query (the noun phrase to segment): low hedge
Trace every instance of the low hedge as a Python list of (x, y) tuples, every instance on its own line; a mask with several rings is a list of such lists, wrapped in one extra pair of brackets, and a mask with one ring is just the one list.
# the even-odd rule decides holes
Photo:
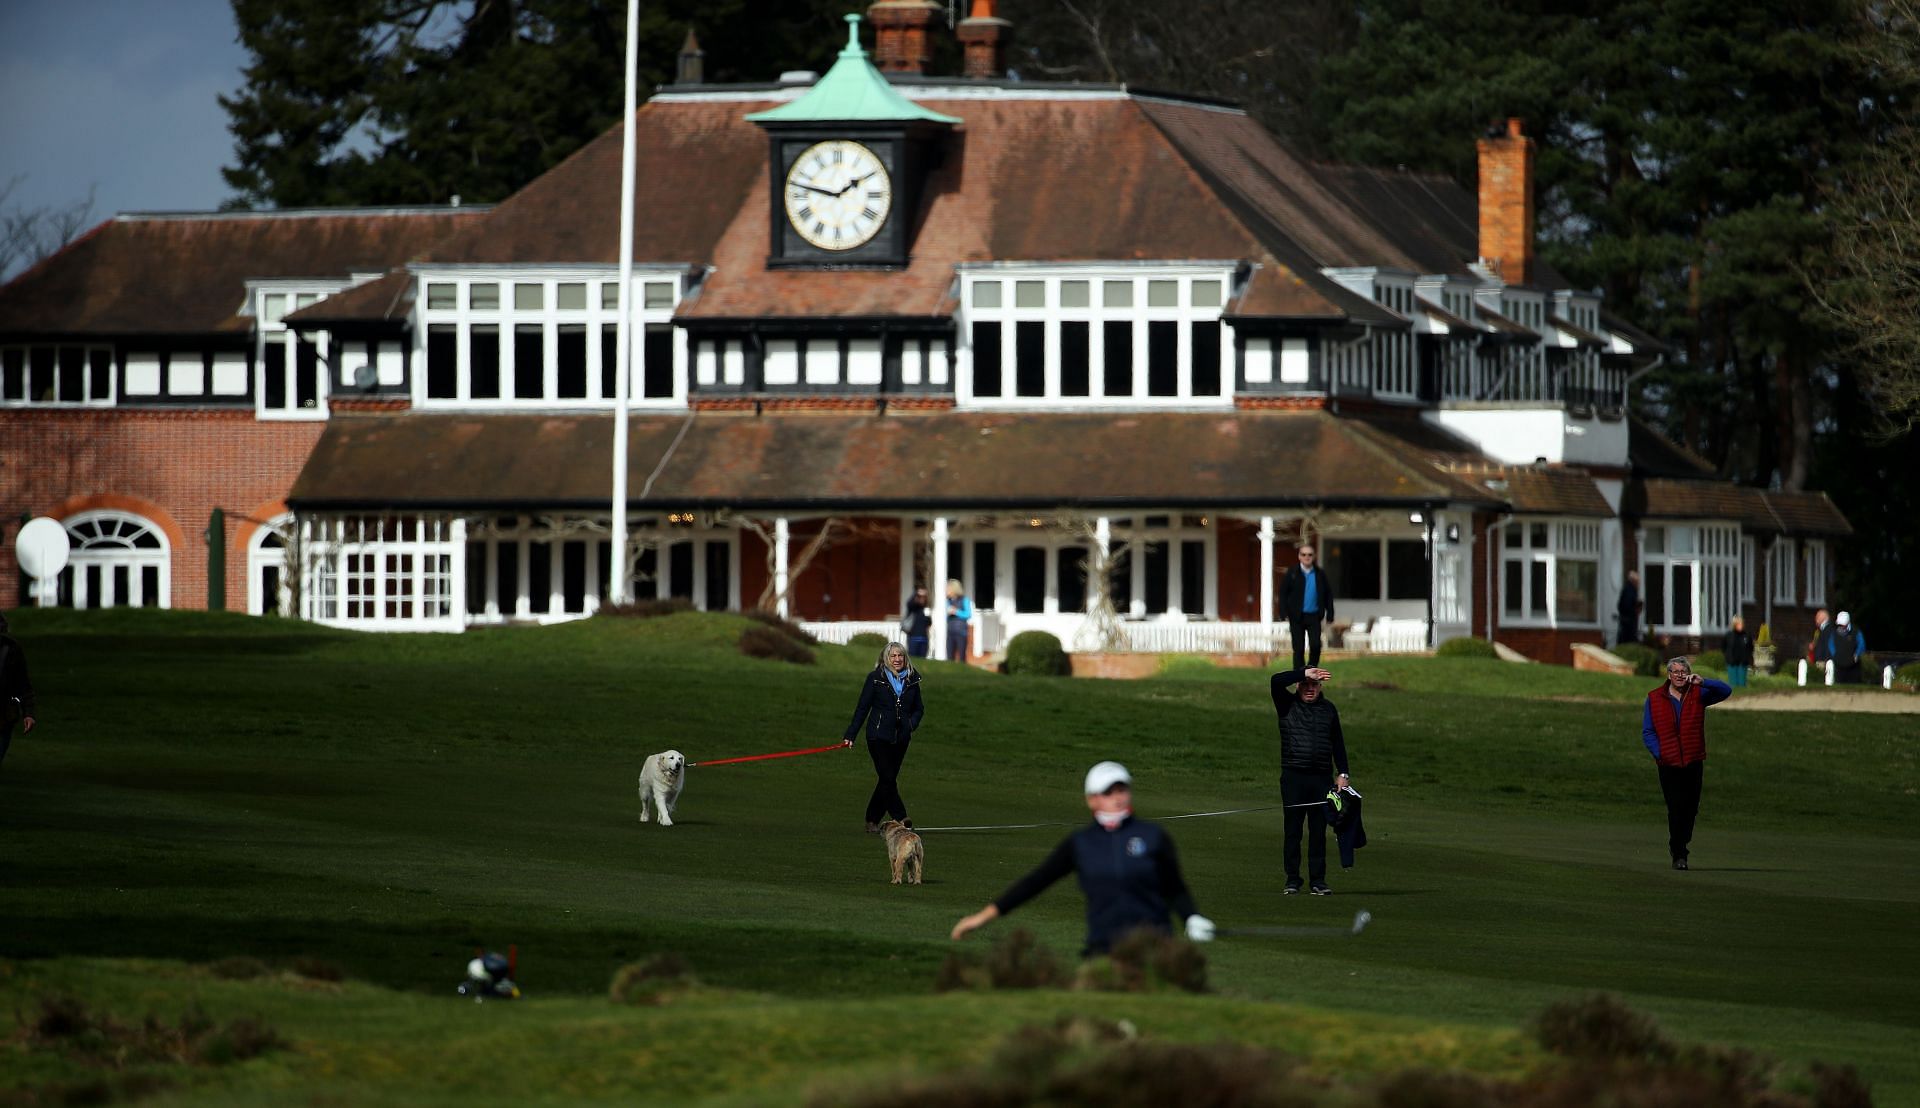
[(1639, 643), (1623, 643), (1614, 647), (1611, 652), (1623, 660), (1633, 664), (1635, 675), (1656, 678), (1663, 676), (1663, 659), (1660, 653), (1653, 648)]
[(854, 635), (849, 639), (848, 646), (870, 651), (876, 654), (888, 644), (889, 640), (885, 635), (873, 632), (863, 632)]
[(1920, 691), (1920, 660), (1902, 666), (1896, 670), (1894, 678), (1895, 688), (1904, 688), (1911, 691)]
[(1027, 631), (1014, 636), (1008, 645), (1005, 660), (1005, 671), (1011, 675), (1052, 676), (1068, 676), (1071, 672), (1071, 663), (1059, 639), (1051, 634), (1040, 631)]
[(1482, 639), (1470, 636), (1462, 636), (1446, 640), (1435, 649), (1435, 657), (1456, 657), (1490, 659), (1498, 659), (1498, 654), (1493, 644)]
[(1696, 669), (1708, 669), (1721, 672), (1725, 672), (1727, 668), (1724, 652), (1720, 650), (1707, 650), (1695, 656), (1691, 664)]

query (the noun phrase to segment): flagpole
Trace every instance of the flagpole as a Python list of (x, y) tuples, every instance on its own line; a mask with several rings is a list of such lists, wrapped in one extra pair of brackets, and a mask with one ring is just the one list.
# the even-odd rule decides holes
[(610, 604), (621, 604), (628, 600), (627, 529), (629, 414), (632, 369), (631, 298), (633, 255), (633, 212), (636, 171), (636, 141), (634, 122), (636, 108), (638, 0), (627, 1), (620, 225), (615, 423), (613, 444), (610, 549), (614, 564), (609, 570)]

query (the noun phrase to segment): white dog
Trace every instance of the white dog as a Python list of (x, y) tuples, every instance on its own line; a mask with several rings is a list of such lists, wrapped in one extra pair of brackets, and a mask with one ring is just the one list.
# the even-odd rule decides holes
[(640, 822), (649, 822), (651, 809), (657, 810), (661, 827), (671, 827), (673, 822), (671, 815), (684, 784), (685, 758), (677, 749), (650, 755), (645, 761), (637, 783), (641, 805), (639, 817)]

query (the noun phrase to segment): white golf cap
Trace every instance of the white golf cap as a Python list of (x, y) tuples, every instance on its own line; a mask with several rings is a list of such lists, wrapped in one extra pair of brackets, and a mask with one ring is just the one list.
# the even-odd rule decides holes
[(1103, 794), (1117, 784), (1131, 785), (1130, 774), (1122, 764), (1112, 761), (1103, 761), (1092, 767), (1088, 772), (1085, 779), (1085, 793), (1090, 796)]
[(1841, 626), (1849, 626), (1851, 622), (1850, 612), (1846, 611), (1840, 611), (1836, 618), (1836, 622)]

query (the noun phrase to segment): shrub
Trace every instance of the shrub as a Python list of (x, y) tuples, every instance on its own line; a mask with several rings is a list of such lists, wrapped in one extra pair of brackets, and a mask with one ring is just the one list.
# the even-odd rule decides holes
[(1894, 683), (1896, 688), (1904, 688), (1911, 691), (1920, 690), (1920, 662), (1913, 662), (1902, 666), (1895, 672)]
[(646, 619), (695, 610), (691, 600), (679, 597), (662, 598), (637, 600), (625, 604), (602, 606), (597, 613), (602, 616)]
[(770, 627), (805, 646), (818, 645), (818, 639), (802, 628), (794, 621), (784, 618), (769, 610), (754, 608), (740, 613), (747, 618)]
[(1439, 645), (1434, 654), (1438, 657), (1455, 657), (1497, 659), (1498, 654), (1493, 645), (1485, 640), (1470, 636), (1462, 636), (1447, 640)]
[(1664, 661), (1660, 653), (1652, 647), (1638, 643), (1622, 643), (1613, 648), (1611, 653), (1633, 665), (1635, 675), (1646, 677), (1662, 677)]
[(1696, 669), (1706, 669), (1724, 673), (1727, 668), (1724, 652), (1719, 650), (1709, 650), (1696, 655), (1693, 659), (1691, 664)]
[(1141, 928), (1125, 936), (1113, 946), (1108, 959), (1085, 962), (1075, 987), (1098, 991), (1149, 991), (1168, 986), (1191, 992), (1204, 992), (1207, 988), (1207, 965), (1205, 956), (1197, 945), (1180, 936), (1172, 936)]
[(645, 961), (625, 965), (616, 971), (609, 985), (609, 1000), (619, 1004), (655, 1006), (663, 1003), (673, 995), (696, 987), (698, 982), (690, 962), (681, 955), (667, 953), (655, 955)]
[(936, 978), (935, 990), (944, 992), (959, 989), (1028, 989), (1065, 987), (1070, 981), (1069, 975), (1049, 948), (1039, 944), (1031, 931), (1017, 928), (998, 939), (983, 958), (971, 951), (956, 950), (945, 960)]
[(1007, 646), (1005, 668), (1008, 675), (1065, 676), (1071, 673), (1071, 664), (1058, 638), (1049, 633), (1038, 631), (1027, 631), (1014, 636)]
[(260, 959), (248, 956), (231, 956), (209, 964), (208, 971), (215, 977), (228, 980), (249, 980), (259, 978), (270, 974), (270, 968)]
[(244, 1017), (230, 1023), (224, 1028), (201, 1035), (194, 1044), (192, 1053), (197, 1060), (208, 1065), (222, 1065), (247, 1060), (286, 1046), (286, 1041), (273, 1026), (260, 1020)]
[(853, 635), (850, 639), (848, 645), (872, 653), (877, 657), (879, 651), (883, 649), (889, 641), (887, 637), (881, 634), (872, 632), (863, 632)]
[(316, 958), (303, 956), (294, 959), (289, 967), (296, 975), (310, 980), (328, 982), (339, 982), (345, 979), (345, 971), (337, 964)]
[(745, 628), (740, 635), (738, 646), (741, 652), (750, 657), (780, 660), (795, 664), (811, 665), (815, 662), (814, 652), (805, 645), (770, 626), (756, 623)]
[(1590, 1061), (1629, 1061), (1667, 1063), (1676, 1058), (1675, 1048), (1650, 1017), (1629, 1008), (1618, 998), (1607, 994), (1597, 994), (1578, 1001), (1557, 1002), (1546, 1007), (1534, 1021), (1535, 1038), (1545, 1050), (1565, 1056)]

